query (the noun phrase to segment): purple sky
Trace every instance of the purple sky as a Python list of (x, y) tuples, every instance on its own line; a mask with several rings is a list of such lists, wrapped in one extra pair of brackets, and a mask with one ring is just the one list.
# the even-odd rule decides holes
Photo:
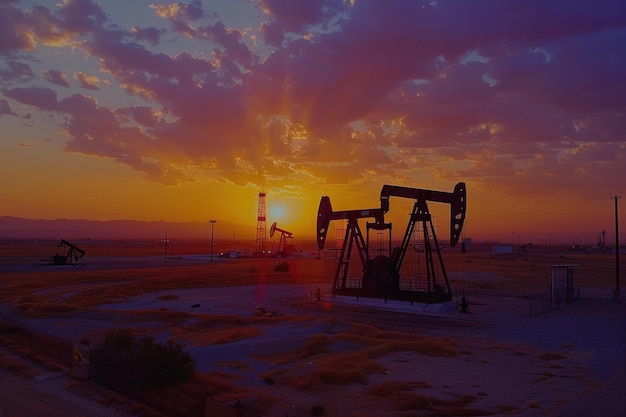
[(4, 200), (0, 214), (38, 218), (70, 217), (194, 221), (217, 217), (235, 225), (255, 216), (257, 192), (263, 189), (281, 214), (284, 228), (312, 232), (320, 195), (330, 195), (334, 205), (348, 209), (374, 206), (383, 183), (448, 191), (460, 180), (468, 185), (468, 226), (470, 235), (499, 238), (515, 233), (594, 237), (612, 226), (611, 194), (626, 193), (626, 3), (622, 1), (477, 1), (356, 1), (231, 0), (170, 3), (164, 1), (0, 0), (0, 144)]

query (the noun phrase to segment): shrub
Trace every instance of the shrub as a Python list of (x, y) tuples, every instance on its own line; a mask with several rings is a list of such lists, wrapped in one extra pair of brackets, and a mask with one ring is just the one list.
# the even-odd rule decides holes
[(280, 262), (275, 266), (274, 271), (277, 272), (289, 272), (290, 267), (288, 262)]
[(106, 335), (105, 340), (92, 350), (92, 365), (96, 380), (107, 385), (112, 385), (129, 390), (135, 390), (165, 386), (177, 382), (190, 380), (194, 374), (196, 362), (189, 353), (183, 350), (182, 346), (170, 341), (166, 344), (158, 343), (150, 336), (139, 338), (135, 337), (130, 330), (112, 330)]
[(324, 414), (325, 413), (325, 409), (324, 406), (320, 405), (313, 405), (311, 408), (311, 414), (314, 416), (320, 416)]

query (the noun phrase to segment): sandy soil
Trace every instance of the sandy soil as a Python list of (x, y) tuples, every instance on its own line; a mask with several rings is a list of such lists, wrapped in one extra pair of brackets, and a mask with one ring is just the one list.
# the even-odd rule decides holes
[[(82, 385), (60, 371), (54, 371), (21, 358), (0, 345), (0, 352), (4, 364), (11, 362), (11, 372), (0, 366), (0, 380), (2, 384), (0, 390), (0, 417), (42, 416), (51, 417), (75, 417), (84, 416), (97, 417), (130, 416), (134, 415), (124, 408), (131, 408), (131, 403), (119, 397), (117, 404), (112, 404), (110, 399), (120, 396), (109, 392), (99, 387), (92, 387), (88, 390), (78, 388)], [(83, 383), (83, 388), (93, 384)], [(19, 364), (19, 372), (16, 371), (16, 364)]]
[[(95, 302), (91, 307), (43, 314), (43, 305), (64, 303), (111, 291), (117, 283), (89, 278), (88, 283), (66, 279), (33, 285), (3, 282), (7, 294), (0, 304), (0, 314), (17, 316), (30, 326), (73, 340), (88, 338), (95, 344), (108, 328), (131, 328), (164, 341), (170, 339), (184, 344), (197, 361), (198, 373), (223, 380), (227, 388), (217, 396), (222, 401), (238, 400), (270, 416), (312, 416), (312, 407), (322, 407), (326, 416), (365, 416), (379, 417), (432, 415), (617, 416), (625, 409), (626, 305), (618, 299), (582, 299), (549, 313), (530, 318), (527, 300), (510, 296), (470, 294), (469, 314), (460, 313), (454, 304), (425, 306), (389, 301), (329, 297), (325, 288), (320, 302), (310, 296), (320, 283), (300, 277), (289, 283), (277, 283), (275, 277), (256, 278), (256, 284), (214, 287), (193, 281), (182, 285), (161, 284), (161, 290), (144, 276), (121, 284), (127, 291), (112, 292), (107, 302)], [(41, 398), (42, 407), (63, 410), (63, 415), (120, 415), (120, 411), (83, 399), (67, 388), (67, 377), (47, 378), (44, 382), (3, 372), (0, 376), (17, 392), (3, 390), (0, 396), (0, 415), (39, 415), (36, 405), (32, 398)], [(485, 273), (466, 274), (464, 278), (486, 281)], [(498, 283), (511, 279), (490, 273), (489, 280)], [(28, 294), (28, 308), (14, 301)], [(146, 291), (134, 291), (134, 285), (146, 287)], [(95, 409), (85, 412), (89, 402)]]

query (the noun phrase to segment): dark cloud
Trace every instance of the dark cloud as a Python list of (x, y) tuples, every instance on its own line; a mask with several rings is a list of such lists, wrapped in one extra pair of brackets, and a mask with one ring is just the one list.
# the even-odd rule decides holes
[(156, 127), (160, 120), (154, 109), (144, 106), (140, 107), (138, 106), (136, 107), (124, 108), (120, 108), (117, 112), (120, 116), (131, 118), (141, 125), (148, 127)]
[(10, 57), (5, 62), (6, 67), (3, 67), (0, 63), (0, 85), (22, 84), (31, 80), (35, 76), (29, 64), (23, 62), (19, 62), (16, 58)]
[(319, 31), (324, 31), (329, 30), (330, 24), (348, 10), (345, 2), (341, 0), (318, 0), (303, 2), (295, 2), (287, 0), (259, 0), (260, 8), (271, 18), (270, 32), (277, 32), (302, 34), (314, 28)]
[(162, 29), (152, 28), (143, 28), (135, 26), (131, 28), (131, 33), (133, 38), (138, 41), (145, 41), (149, 42), (153, 46), (159, 43), (161, 35), (166, 31)]
[(57, 13), (61, 20), (62, 27), (67, 31), (77, 33), (89, 33), (100, 30), (107, 20), (107, 16), (99, 5), (91, 0), (66, 0), (61, 8)]
[(17, 114), (13, 112), (9, 104), (6, 100), (2, 99), (0, 99), (0, 116), (3, 115), (7, 115), (18, 116)]
[(43, 70), (42, 73), (45, 79), (51, 83), (64, 87), (69, 87), (70, 85), (65, 74), (60, 71), (56, 70)]
[(255, 59), (249, 49), (242, 41), (243, 35), (239, 30), (234, 30), (226, 28), (222, 22), (218, 22), (213, 25), (209, 25), (198, 28), (196, 36), (211, 41), (224, 48), (224, 56), (226, 56), (231, 60), (240, 64), (245, 68), (249, 69)]
[(30, 105), (37, 108), (48, 111), (54, 111), (59, 110), (57, 99), (57, 95), (55, 91), (44, 87), (32, 87), (28, 88), (1, 89), (1, 91), (5, 96), (24, 104)]

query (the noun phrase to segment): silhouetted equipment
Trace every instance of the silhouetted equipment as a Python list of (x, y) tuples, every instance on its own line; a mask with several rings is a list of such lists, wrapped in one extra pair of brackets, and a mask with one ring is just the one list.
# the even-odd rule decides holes
[(461, 299), (460, 308), (462, 313), (467, 313), (468, 311), (468, 302), (465, 296), (462, 296)]
[[(334, 294), (345, 294), (376, 289), (361, 288), (366, 284), (365, 278), (370, 267), (370, 258), (368, 248), (359, 226), (358, 219), (365, 218), (373, 218), (376, 222), (367, 224), (368, 231), (371, 227), (377, 230), (391, 230), (391, 224), (384, 224), (384, 211), (380, 208), (357, 210), (333, 211), (329, 196), (322, 196), (319, 207), (317, 221), (317, 243), (320, 250), (324, 248), (330, 220), (347, 220), (346, 229), (339, 260), (336, 270), (333, 288)], [(356, 245), (357, 251), (360, 258), (364, 277), (362, 282), (348, 282), (347, 278), (353, 245)]]
[(49, 259), (44, 259), (39, 262), (40, 265), (70, 265), (74, 266), (78, 264), (79, 259), (83, 258), (86, 252), (73, 244), (65, 240), (60, 240), (57, 244), (57, 253)]
[(528, 244), (521, 245), (520, 248), (520, 252), (525, 253), (526, 253), (527, 250), (533, 248), (533, 243), (526, 243)]
[(292, 233), (277, 227), (277, 223), (275, 222), (271, 225), (270, 232), (270, 237), (274, 237), (273, 236), (275, 232), (281, 232), (278, 249), (275, 254), (279, 257), (291, 257), (295, 250), (293, 242), (293, 235)]
[(607, 234), (606, 230), (602, 230), (604, 231), (600, 232), (599, 237), (598, 243), (597, 245), (599, 249), (604, 249), (606, 246), (606, 234)]
[(266, 240), (266, 206), (265, 202), (266, 194), (267, 193), (261, 192), (258, 195), (258, 213), (257, 217), (256, 240), (256, 248), (255, 252), (257, 256), (264, 256), (266, 250), (265, 246)]
[[(347, 220), (346, 232), (333, 287), (333, 294), (358, 296), (375, 298), (396, 299), (432, 303), (450, 301), (452, 296), (439, 245), (428, 206), (428, 202), (444, 203), (451, 205), (450, 228), (450, 246), (454, 247), (459, 240), (464, 222), (466, 210), (466, 191), (465, 184), (461, 182), (456, 185), (453, 193), (387, 185), (383, 186), (380, 195), (380, 209), (333, 211), (329, 197), (323, 196), (318, 210), (317, 227), (318, 248), (323, 250), (330, 220)], [(401, 287), (400, 280), (401, 268), (416, 226), (421, 229), (424, 247), (423, 251), (426, 263), (426, 288)], [(401, 245), (391, 250), (391, 223), (385, 223), (384, 216), (389, 210), (389, 197), (409, 198), (415, 200), (413, 208)], [(389, 255), (380, 255), (370, 259), (369, 246), (369, 229), (381, 231), (389, 229)], [(363, 266), (363, 274), (362, 279), (349, 282), (347, 278), (349, 262), (353, 243), (355, 243)], [(359, 218), (374, 218), (374, 223), (367, 223), (368, 243), (366, 243), (358, 225)], [(439, 268), (444, 282), (438, 283), (434, 255), (437, 254)]]

